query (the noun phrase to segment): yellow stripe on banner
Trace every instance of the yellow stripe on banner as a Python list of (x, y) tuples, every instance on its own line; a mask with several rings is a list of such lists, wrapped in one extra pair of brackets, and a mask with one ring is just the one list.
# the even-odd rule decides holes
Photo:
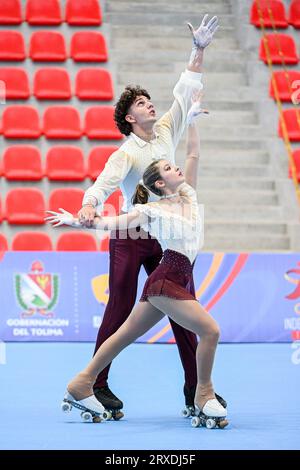
[(225, 255), (224, 253), (216, 253), (213, 258), (213, 260), (208, 272), (204, 280), (200, 286), (196, 293), (196, 297), (199, 299), (201, 296), (209, 286), (218, 271), (221, 264)]
[(171, 327), (170, 324), (167, 324), (164, 328), (157, 333), (146, 342), (151, 343), (153, 343), (159, 339), (166, 333), (168, 332)]
[[(216, 253), (213, 258), (212, 263), (206, 276), (204, 280), (196, 293), (196, 297), (199, 298), (205, 291), (208, 287), (218, 271), (221, 264), (225, 255), (224, 253)], [(147, 341), (149, 343), (154, 343), (170, 330), (171, 326), (172, 325), (168, 324), (163, 328)]]

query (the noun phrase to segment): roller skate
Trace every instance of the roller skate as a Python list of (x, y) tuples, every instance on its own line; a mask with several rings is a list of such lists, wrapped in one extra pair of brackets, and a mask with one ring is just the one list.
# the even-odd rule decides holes
[(123, 411), (119, 411), (123, 408), (123, 402), (115, 396), (111, 390), (109, 389), (108, 385), (101, 387), (94, 387), (94, 394), (96, 398), (104, 408), (104, 412), (102, 414), (102, 418), (107, 421), (112, 419), (116, 420), (120, 420), (124, 415)]
[(102, 421), (102, 415), (104, 411), (104, 408), (95, 397), (94, 394), (88, 397), (80, 400), (77, 400), (67, 391), (62, 402), (61, 407), (62, 411), (66, 413), (71, 412), (73, 407), (79, 409), (81, 412), (81, 418), (83, 422), (91, 422), (98, 423)]
[(205, 404), (202, 410), (195, 404), (195, 414), (191, 421), (192, 427), (198, 427), (203, 426), (208, 429), (212, 429), (217, 427), (222, 429), (226, 427), (228, 423), (227, 419), (225, 419), (227, 415), (227, 410), (221, 405), (217, 399), (209, 399)]
[[(195, 411), (194, 400), (195, 396), (196, 386), (189, 388), (185, 385), (184, 385), (185, 407), (181, 412), (181, 416), (186, 418), (195, 416)], [(215, 393), (216, 398), (219, 402), (224, 408), (227, 408), (227, 403), (222, 397)]]

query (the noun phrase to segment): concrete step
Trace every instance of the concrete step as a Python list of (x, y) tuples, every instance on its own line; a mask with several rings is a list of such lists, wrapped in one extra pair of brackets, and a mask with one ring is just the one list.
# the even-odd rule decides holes
[[(176, 3), (163, 1), (155, 2), (155, 8), (151, 2), (147, 2), (142, 0), (138, 2), (133, 2), (129, 0), (128, 2), (111, 1), (106, 4), (106, 13), (123, 13), (134, 14), (141, 13), (152, 16), (155, 12), (159, 11), (161, 15), (182, 14), (183, 7), (183, 3)], [(198, 13), (198, 23), (200, 24), (202, 17), (205, 12), (209, 12), (209, 15), (222, 15), (231, 13), (231, 9), (230, 5), (222, 2), (216, 3), (199, 3), (197, 4), (188, 0), (184, 2), (184, 11), (186, 15), (190, 14), (194, 15)]]
[[(135, 25), (133, 29), (131, 26), (125, 25), (111, 25), (112, 38), (121, 38), (122, 40), (125, 38), (150, 38), (157, 37), (161, 38), (166, 37), (170, 38), (176, 35), (176, 39), (181, 38), (185, 38), (189, 37), (189, 29), (183, 27), (177, 28), (172, 25), (166, 25), (162, 29), (160, 25), (142, 25), (144, 26)], [(214, 39), (229, 38), (235, 39), (235, 30), (232, 26), (230, 27), (226, 27), (222, 26), (222, 28), (219, 28), (217, 34)]]
[[(116, 25), (149, 25), (149, 24), (158, 25), (169, 26), (170, 24), (182, 26), (187, 20), (195, 26), (200, 24), (205, 11), (199, 11), (198, 13), (181, 11), (177, 13), (169, 12), (163, 16), (155, 7), (153, 12), (152, 12), (150, 17), (141, 12), (108, 12), (105, 16), (106, 22)], [(229, 14), (222, 14), (220, 25), (223, 27), (231, 27), (234, 23), (234, 16)]]
[[(138, 40), (134, 35), (131, 37), (120, 37), (111, 36), (110, 48), (116, 49), (121, 42), (123, 48), (133, 50), (131, 51), (140, 50), (153, 49), (158, 50), (162, 49), (166, 51), (182, 51), (186, 52), (191, 50), (192, 44), (191, 38), (187, 30), (186, 37), (182, 37), (179, 41), (170, 35), (169, 37), (153, 36), (150, 38), (141, 36)], [(209, 52), (220, 49), (236, 50), (238, 45), (236, 40), (232, 37), (228, 38), (221, 38), (215, 37), (209, 48)], [(172, 33), (176, 36), (176, 30)]]
[(243, 148), (243, 140), (251, 139), (256, 140), (262, 139), (262, 140), (268, 136), (268, 132), (271, 136), (276, 135), (276, 129), (266, 129), (260, 126), (248, 124), (247, 126), (242, 124), (238, 126), (234, 125), (228, 125), (227, 126), (225, 122), (224, 125), (215, 125), (207, 126), (204, 133), (201, 136), (202, 141), (209, 140), (215, 138), (216, 143), (219, 139), (223, 140), (227, 140), (240, 139), (240, 144), (239, 148)]
[(261, 235), (270, 236), (270, 234), (275, 235), (287, 235), (287, 225), (285, 224), (273, 222), (265, 223), (261, 221), (248, 223), (246, 222), (242, 223), (238, 223), (235, 221), (226, 220), (226, 222), (222, 221), (215, 220), (209, 220), (205, 219), (204, 227), (206, 236), (219, 236), (222, 234), (226, 233), (226, 235), (235, 236), (243, 236), (247, 235), (251, 236), (256, 235)]
[(242, 222), (242, 223), (251, 221), (251, 219), (256, 221), (259, 220), (265, 221), (268, 220), (272, 221), (276, 220), (281, 222), (285, 222), (283, 215), (283, 210), (280, 206), (264, 205), (229, 205), (222, 206), (218, 205), (207, 204), (205, 207), (204, 216), (204, 220), (214, 218), (223, 218), (224, 222), (229, 218), (238, 222)]
[(267, 206), (267, 205), (274, 206), (279, 203), (277, 194), (273, 192), (255, 191), (252, 192), (248, 191), (242, 191), (242, 192), (238, 190), (234, 191), (215, 191), (213, 187), (211, 190), (197, 190), (198, 200), (201, 204), (208, 205), (220, 204), (221, 206), (231, 204), (234, 202), (237, 206), (241, 206), (245, 204), (259, 205), (261, 204)]
[[(241, 139), (237, 138), (230, 138), (226, 139), (222, 134), (221, 136), (217, 134), (212, 138), (202, 134), (201, 137), (201, 147), (204, 151), (209, 150), (225, 149), (228, 150), (262, 150), (265, 148), (264, 141), (259, 139), (251, 139), (251, 135), (248, 136), (248, 138)], [(185, 144), (183, 139), (179, 144), (178, 150), (185, 150)]]
[[(226, 4), (230, 5), (230, 0), (209, 0), (209, 4)], [(199, 6), (199, 0), (188, 0), (188, 3), (197, 6)], [(172, 0), (172, 5), (180, 4), (182, 7), (183, 0)], [(155, 4), (155, 9), (157, 4), (163, 3), (162, 0), (151, 0), (151, 4)], [(113, 0), (114, 3), (126, 3), (129, 1), (127, 0)], [(131, 3), (135, 3), (136, 4), (140, 3), (141, 0), (130, 0)], [(106, 0), (106, 6), (110, 3)]]
[(217, 165), (219, 166), (211, 165), (209, 166), (201, 165), (201, 174), (205, 177), (213, 177), (211, 176), (227, 178), (248, 177), (257, 177), (257, 178), (270, 176), (272, 169), (267, 165), (253, 165), (249, 166), (245, 165), (236, 166), (228, 165)]
[[(137, 48), (133, 50), (131, 49), (123, 49), (121, 44), (116, 47), (111, 47), (109, 51), (110, 58), (118, 63), (132, 63), (139, 64), (147, 61), (153, 64), (157, 64), (163, 62), (167, 64), (177, 62), (177, 66), (182, 72), (186, 67), (190, 56), (191, 48), (189, 47), (183, 50), (165, 50), (162, 48), (155, 48), (155, 58), (153, 49), (143, 49)], [(227, 65), (226, 71), (230, 70), (234, 71), (233, 67), (243, 64), (242, 70), (245, 70), (247, 58), (247, 54), (239, 50), (219, 49), (215, 49), (212, 45), (208, 47), (204, 57), (204, 70), (223, 71)]]
[(268, 235), (264, 236), (259, 236), (255, 235), (251, 236), (226, 236), (212, 237), (204, 235), (204, 244), (200, 251), (202, 252), (213, 251), (225, 251), (232, 252), (249, 251), (262, 252), (272, 250), (272, 252), (277, 250), (281, 252), (284, 250), (289, 251), (290, 249), (290, 239), (286, 236), (272, 236)]
[(211, 177), (203, 176), (200, 169), (198, 177), (198, 187), (202, 190), (211, 190), (212, 188), (217, 192), (222, 192), (225, 190), (238, 190), (240, 193), (245, 191), (246, 192), (250, 190), (253, 191), (268, 191), (273, 192), (276, 188), (275, 181), (265, 178), (258, 179), (249, 177), (244, 179), (235, 177), (231, 178), (215, 177)]
[[(176, 74), (167, 72), (142, 72), (136, 69), (136, 73), (132, 71), (128, 72), (121, 71), (117, 75), (118, 86), (125, 86), (129, 83), (141, 83), (144, 87), (152, 89), (159, 88), (160, 91), (165, 88), (172, 91), (172, 90), (179, 78)], [(231, 73), (224, 73), (221, 80), (220, 74), (215, 74), (211, 73), (209, 77), (206, 77), (206, 84), (205, 88), (207, 91), (207, 95), (215, 90), (217, 86), (222, 86), (222, 89), (227, 88), (237, 87), (245, 84), (246, 79), (244, 74), (239, 72)]]
[(206, 151), (201, 151), (201, 143), (200, 145), (200, 161), (199, 165), (201, 170), (201, 165), (209, 163), (209, 164), (218, 166), (219, 165), (224, 165), (222, 164), (235, 166), (240, 164), (247, 165), (267, 165), (270, 160), (268, 153), (261, 151), (252, 152), (250, 151), (245, 151), (229, 150), (223, 151), (218, 149)]

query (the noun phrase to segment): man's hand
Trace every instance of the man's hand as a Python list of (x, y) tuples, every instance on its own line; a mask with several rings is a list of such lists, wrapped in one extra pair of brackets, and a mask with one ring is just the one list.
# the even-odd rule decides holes
[(194, 29), (191, 23), (187, 23), (190, 30), (193, 38), (194, 46), (199, 49), (203, 49), (209, 45), (212, 40), (213, 36), (219, 27), (218, 20), (217, 16), (215, 16), (209, 20), (207, 24), (205, 24), (208, 17), (208, 13), (204, 17), (200, 26), (197, 30)]
[(91, 227), (93, 223), (94, 218), (96, 215), (96, 208), (91, 205), (86, 205), (81, 208), (82, 209), (78, 212), (78, 216), (80, 224), (84, 227)]

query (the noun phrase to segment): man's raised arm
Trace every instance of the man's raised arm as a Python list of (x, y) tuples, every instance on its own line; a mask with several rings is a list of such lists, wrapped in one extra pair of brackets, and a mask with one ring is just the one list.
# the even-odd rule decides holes
[(159, 122), (160, 125), (168, 127), (171, 131), (174, 145), (176, 147), (184, 131), (186, 123), (186, 117), (191, 104), (191, 98), (194, 92), (200, 91), (203, 87), (202, 80), (202, 69), (204, 49), (210, 44), (214, 35), (218, 28), (218, 18), (215, 16), (207, 22), (208, 15), (205, 15), (198, 29), (194, 29), (190, 23), (187, 23), (192, 35), (193, 43), (191, 54), (186, 70), (182, 73), (180, 78), (174, 88), (173, 93), (175, 99), (169, 111), (163, 116)]

